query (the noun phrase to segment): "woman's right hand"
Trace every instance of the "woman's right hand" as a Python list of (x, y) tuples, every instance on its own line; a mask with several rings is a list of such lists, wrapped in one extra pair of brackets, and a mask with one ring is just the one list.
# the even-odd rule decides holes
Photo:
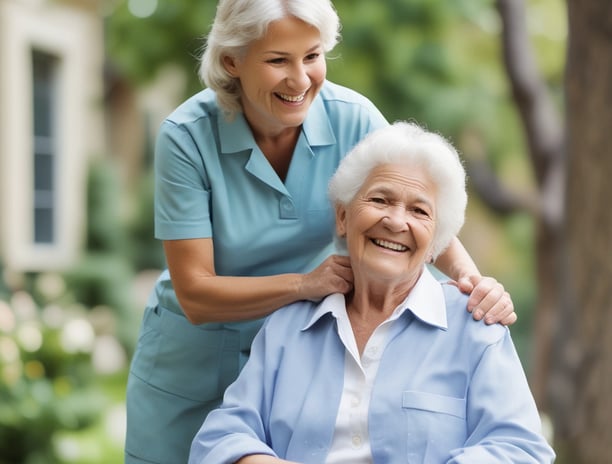
[(353, 274), (350, 265), (350, 261), (347, 256), (335, 255), (330, 256), (311, 272), (303, 275), (300, 291), (301, 299), (317, 301), (328, 295), (335, 293), (347, 294), (353, 287)]
[(317, 301), (332, 293), (346, 293), (352, 289), (353, 277), (348, 257), (336, 255), (331, 256), (311, 272), (306, 274), (294, 273), (265, 276), (220, 276), (216, 274), (214, 266), (214, 250), (212, 238), (198, 239), (164, 241), (164, 247), (172, 282), (182, 309), (189, 321), (195, 324), (247, 320), (264, 317), (281, 307), (299, 300)]

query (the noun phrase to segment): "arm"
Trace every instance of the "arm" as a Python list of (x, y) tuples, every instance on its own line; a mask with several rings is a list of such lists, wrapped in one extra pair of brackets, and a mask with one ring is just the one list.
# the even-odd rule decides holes
[(525, 375), (507, 328), (503, 337), (495, 343), (486, 348), (474, 369), (468, 388), (467, 399), (467, 439), (463, 447), (451, 451), (452, 458), (446, 464), (465, 464), (477, 462), (511, 462), (517, 464), (540, 464), (554, 462), (555, 453), (542, 434), (540, 418)]
[(207, 322), (246, 320), (265, 316), (282, 306), (298, 300), (315, 300), (334, 292), (347, 293), (352, 286), (352, 273), (347, 257), (333, 256), (326, 259), (319, 267), (307, 274), (284, 274), (260, 277), (244, 277), (216, 276), (214, 263), (213, 240), (208, 239), (198, 239), (164, 241), (164, 248), (173, 285), (178, 299), (188, 319), (195, 324)]
[(487, 324), (500, 322), (505, 325), (510, 325), (517, 321), (517, 317), (509, 293), (505, 291), (504, 287), (492, 277), (482, 277), (476, 265), (460, 241), (455, 237), (449, 246), (437, 259), (434, 264), (441, 271), (453, 279), (460, 290), (470, 296), (468, 303), (468, 311), (472, 312), (475, 319), (479, 320), (484, 317)]

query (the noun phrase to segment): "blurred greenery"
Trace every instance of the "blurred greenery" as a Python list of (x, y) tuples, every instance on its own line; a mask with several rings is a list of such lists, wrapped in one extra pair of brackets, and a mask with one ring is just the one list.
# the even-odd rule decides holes
[[(0, 463), (50, 464), (123, 462), (122, 428), (127, 362), (131, 354), (140, 316), (133, 299), (133, 283), (138, 271), (164, 266), (161, 246), (153, 237), (153, 197), (149, 139), (141, 176), (127, 193), (118, 182), (117, 166), (107, 157), (96, 157), (91, 164), (88, 186), (88, 217), (85, 252), (76, 267), (62, 275), (43, 274), (0, 279)], [(478, 138), (495, 170), (517, 189), (528, 190), (533, 188), (520, 125), (509, 92), (500, 56), (499, 23), (492, 0), (396, 0), (374, 1), (334, 0), (343, 24), (342, 41), (328, 58), (329, 78), (369, 96), (389, 119), (414, 119), (454, 140), (466, 157), (479, 156), (465, 140)], [(201, 89), (196, 72), (199, 51), (214, 14), (216, 2), (180, 0), (159, 3), (150, 17), (134, 17), (127, 1), (117, 0), (109, 4), (105, 19), (105, 34), (109, 67), (137, 90), (153, 83), (162, 69), (172, 63), (186, 73), (185, 97)], [(471, 196), (467, 227), (461, 236), (483, 273), (496, 276), (511, 293), (520, 321), (511, 329), (524, 365), (529, 367), (532, 316), (537, 284), (533, 274), (533, 224), (529, 216), (495, 217), (475, 195)], [(536, 51), (539, 66), (554, 94), (561, 100), (564, 53), (564, 5), (556, 0), (528, 0), (530, 37)]]
[[(86, 233), (86, 249), (76, 266), (63, 274), (45, 273), (10, 276), (11, 282), (0, 279), (0, 464), (104, 464), (123, 461), (124, 396), (127, 377), (127, 362), (134, 348), (135, 335), (140, 321), (140, 308), (134, 308), (132, 282), (140, 269), (136, 263), (157, 264), (140, 242), (142, 231), (151, 230), (152, 213), (140, 211), (151, 207), (151, 200), (142, 202), (130, 218), (121, 217), (119, 205), (123, 197), (111, 159), (102, 158), (93, 161), (90, 167), (87, 201), (89, 212)], [(143, 259), (133, 255), (132, 249), (149, 256)], [(141, 189), (143, 200), (150, 196), (150, 192)]]
[[(77, 305), (63, 307), (51, 298), (46, 300), (44, 306), (39, 306), (32, 296), (28, 287), (44, 284), (37, 279), (32, 279), (20, 290), (16, 291), (9, 297), (0, 299), (0, 460), (2, 464), (47, 464), (76, 462), (64, 453), (62, 436), (70, 432), (75, 434), (97, 427), (104, 416), (105, 409), (112, 405), (111, 396), (99, 383), (104, 374), (97, 369), (95, 358), (114, 354), (100, 352), (105, 346), (97, 344), (95, 324), (84, 307)], [(124, 357), (120, 356), (113, 361), (118, 372), (124, 368)], [(47, 283), (61, 283), (61, 277), (56, 275), (46, 275)]]

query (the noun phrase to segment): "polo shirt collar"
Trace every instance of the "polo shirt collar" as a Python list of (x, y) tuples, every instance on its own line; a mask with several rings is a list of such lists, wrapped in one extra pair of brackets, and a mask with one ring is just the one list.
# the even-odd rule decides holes
[[(397, 319), (406, 311), (410, 311), (416, 318), (429, 325), (445, 330), (447, 329), (446, 305), (443, 291), (440, 284), (431, 273), (425, 265), (423, 272), (406, 298), (395, 310), (389, 319)], [(345, 299), (343, 294), (336, 293), (328, 296), (320, 303), (306, 326), (301, 330), (307, 330), (326, 314), (330, 314), (337, 319), (346, 313)]]

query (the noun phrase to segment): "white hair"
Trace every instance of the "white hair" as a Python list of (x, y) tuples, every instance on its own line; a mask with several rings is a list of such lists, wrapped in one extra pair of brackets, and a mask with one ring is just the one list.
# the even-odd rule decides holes
[(463, 225), (467, 200), (465, 171), (458, 154), (454, 147), (442, 136), (425, 130), (413, 123), (399, 121), (369, 134), (349, 152), (341, 162), (329, 185), (329, 196), (334, 205), (348, 205), (363, 185), (374, 168), (384, 164), (399, 164), (423, 168), (427, 173), (437, 189), (436, 204), (436, 228), (432, 244), (432, 251), (434, 258), (447, 248), (453, 237), (457, 235)]
[(326, 54), (335, 47), (340, 37), (340, 20), (330, 0), (219, 0), (215, 18), (210, 32), (207, 37), (200, 63), (199, 75), (204, 84), (215, 91), (220, 106), (229, 117), (242, 110), (240, 99), (241, 90), (239, 80), (228, 73), (223, 64), (224, 57), (229, 56), (238, 57), (243, 56), (250, 44), (264, 36), (270, 23), (288, 17), (295, 17), (314, 27), (320, 31), (322, 48)]

